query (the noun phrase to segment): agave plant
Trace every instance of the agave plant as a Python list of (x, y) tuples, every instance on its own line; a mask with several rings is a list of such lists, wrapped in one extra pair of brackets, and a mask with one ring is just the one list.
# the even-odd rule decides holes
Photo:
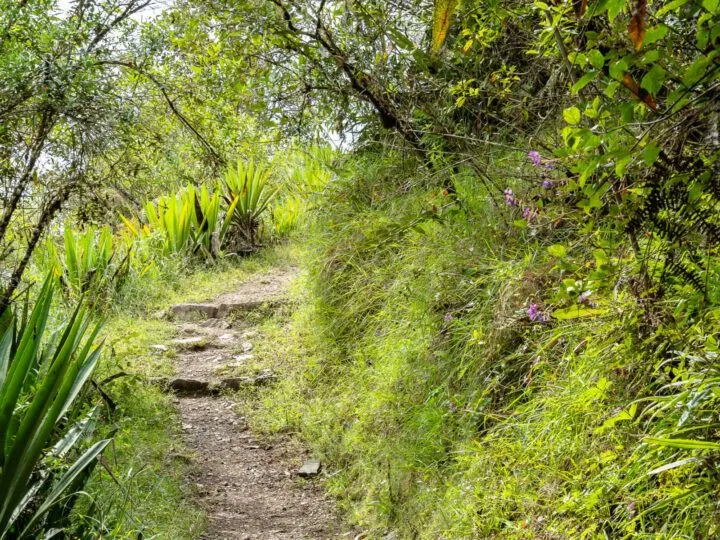
[(239, 236), (239, 240), (247, 247), (253, 249), (257, 244), (257, 238), (260, 222), (260, 218), (277, 192), (277, 189), (271, 188), (268, 184), (270, 171), (252, 161), (245, 163), (239, 160), (236, 166), (228, 168), (222, 179), (225, 201), (229, 207), (237, 200), (233, 212), (227, 212), (231, 216), (233, 232)]
[[(99, 325), (90, 331), (90, 322), (84, 307), (78, 307), (64, 328), (45, 338), (55, 283), (51, 276), (45, 282), (32, 311), (26, 309), (19, 319), (9, 307), (0, 317), (0, 539), (38, 537), (38, 530), (52, 526), (48, 517), (71, 488), (78, 489), (78, 482), (93, 464), (110, 440), (104, 440), (96, 443), (79, 457), (62, 474), (50, 474), (45, 456), (64, 459), (81, 438), (82, 426), (72, 427), (63, 437), (58, 430), (93, 371), (100, 355), (100, 346), (93, 345), (99, 330)], [(53, 446), (53, 439), (59, 442)]]
[(240, 200), (238, 196), (230, 201), (227, 210), (221, 216), (221, 198), (217, 192), (211, 192), (206, 185), (202, 185), (199, 197), (195, 198), (194, 227), (192, 233), (193, 243), (196, 249), (202, 250), (205, 254), (214, 258), (218, 256), (220, 248), (224, 243), (232, 222), (233, 213)]
[(158, 199), (157, 206), (152, 201), (148, 201), (144, 207), (150, 229), (162, 232), (164, 239), (164, 250), (166, 254), (182, 252), (187, 248), (191, 238), (191, 234), (194, 221), (194, 191), (185, 190), (175, 195), (165, 196)]
[[(150, 201), (145, 204), (145, 211), (148, 221), (148, 232), (159, 231), (164, 238), (164, 253), (176, 253), (186, 251), (194, 252), (201, 250), (208, 256), (217, 256), (220, 248), (229, 230), (233, 213), (239, 201), (237, 197), (229, 201), (228, 209), (222, 214), (222, 205), (223, 201), (218, 193), (211, 191), (205, 184), (198, 193), (194, 186), (190, 185), (176, 194), (159, 198), (157, 204)], [(146, 234), (145, 229), (139, 228), (129, 220), (123, 217), (126, 227), (137, 235)]]
[(48, 255), (53, 259), (62, 276), (63, 282), (67, 288), (77, 293), (87, 293), (93, 285), (102, 283), (108, 276), (106, 274), (109, 269), (115, 254), (112, 232), (108, 226), (99, 229), (89, 226), (84, 233), (76, 233), (71, 227), (66, 226), (64, 232), (64, 253), (60, 256), (52, 240), (48, 239)]

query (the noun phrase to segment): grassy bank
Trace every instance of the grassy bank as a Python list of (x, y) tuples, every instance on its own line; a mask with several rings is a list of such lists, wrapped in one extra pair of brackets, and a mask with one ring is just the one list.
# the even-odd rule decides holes
[[(329, 466), (328, 486), (354, 521), (379, 538), (393, 529), (402, 538), (589, 538), (606, 537), (673, 538), (710, 537), (717, 533), (712, 443), (682, 446), (675, 438), (698, 440), (713, 433), (712, 409), (718, 389), (712, 366), (717, 309), (697, 310), (697, 295), (678, 287), (650, 310), (633, 296), (631, 275), (637, 267), (631, 250), (598, 226), (590, 233), (579, 218), (558, 226), (554, 216), (524, 221), (515, 207), (497, 203), (478, 178), (469, 174), (457, 179), (459, 204), (424, 179), (425, 172), (393, 155), (372, 156), (357, 159), (327, 191), (305, 245), (305, 278), (297, 293), (302, 305), (287, 331), (278, 326), (274, 339), (289, 371), (279, 385), (267, 393), (254, 425), (270, 432), (300, 432)], [(504, 174), (511, 178), (520, 171), (505, 166)]]

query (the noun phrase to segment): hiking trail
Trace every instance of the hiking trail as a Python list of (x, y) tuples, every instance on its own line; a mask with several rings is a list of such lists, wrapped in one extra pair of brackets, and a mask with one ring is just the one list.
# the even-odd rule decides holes
[(299, 447), (286, 439), (258, 440), (251, 432), (231, 392), (249, 386), (268, 384), (281, 375), (267, 371), (241, 377), (227, 375), (253, 360), (253, 347), (263, 337), (257, 321), (267, 312), (287, 302), (287, 287), (297, 271), (290, 269), (273, 269), (267, 273), (253, 276), (232, 293), (222, 295), (208, 303), (173, 305), (170, 312), (179, 334), (170, 345), (177, 350), (175, 378), (159, 381), (175, 394), (182, 423), (183, 441), (196, 455), (192, 482), (209, 519), (203, 538), (261, 540), (338, 538), (344, 536), (333, 504), (319, 484), (317, 467)]

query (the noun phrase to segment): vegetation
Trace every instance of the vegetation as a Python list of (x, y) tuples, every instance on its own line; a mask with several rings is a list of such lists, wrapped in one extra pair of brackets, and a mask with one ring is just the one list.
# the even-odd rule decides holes
[[(46, 347), (42, 342), (48, 322), (54, 284), (53, 278), (48, 278), (40, 292), (32, 312), (19, 318), (7, 311), (2, 321), (0, 351), (0, 487), (3, 497), (0, 512), (0, 537), (30, 537), (41, 527), (49, 529), (67, 520), (76, 491), (81, 491), (96, 457), (110, 442), (105, 440), (95, 443), (64, 470), (52, 465), (51, 459), (63, 459), (92, 431), (94, 410), (55, 440), (62, 419), (70, 410), (91, 374), (100, 355), (100, 347), (93, 347), (99, 326), (85, 336), (90, 322), (82, 306), (75, 311), (65, 327), (57, 330)], [(49, 512), (57, 502), (68, 495), (72, 496), (61, 507)], [(43, 452), (47, 452), (47, 460), (43, 459)]]
[(717, 515), (719, 274), (720, 8), (716, 0), (550, 2), (245, 0), (234, 2), (182, 0), (160, 10), (146, 0), (0, 1), (0, 537), (200, 537), (203, 519), (183, 478), (188, 472), (172, 402), (147, 380), (172, 371), (172, 357), (148, 351), (172, 330), (152, 315), (188, 290), (204, 298), (284, 256), (283, 242), (298, 248), (304, 272), (295, 310), (267, 323), (274, 345), (283, 377), (262, 392), (252, 420), (257, 431), (298, 433), (325, 460), (328, 490), (336, 496), (348, 519), (378, 538), (392, 532), (401, 538), (711, 538), (720, 535)]

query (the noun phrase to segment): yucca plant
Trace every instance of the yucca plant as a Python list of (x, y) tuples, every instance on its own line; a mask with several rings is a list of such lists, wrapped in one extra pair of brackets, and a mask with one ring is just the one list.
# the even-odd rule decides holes
[(98, 229), (94, 227), (88, 227), (84, 233), (76, 233), (71, 227), (66, 225), (64, 232), (64, 251), (63, 256), (58, 258), (64, 284), (73, 291), (80, 293), (85, 293), (95, 284), (101, 283), (106, 277), (105, 273), (109, 268), (115, 254), (112, 232), (108, 226)]
[(217, 257), (221, 246), (225, 243), (225, 239), (232, 223), (233, 214), (240, 198), (236, 197), (230, 201), (228, 207), (223, 216), (221, 214), (221, 206), (223, 201), (217, 192), (213, 192), (204, 184), (201, 189), (199, 197), (196, 196), (193, 233), (191, 233), (195, 250), (201, 250), (206, 256)]
[[(38, 537), (38, 530), (52, 526), (47, 522), (49, 513), (71, 488), (78, 488), (77, 483), (109, 442), (105, 439), (95, 444), (78, 458), (61, 474), (50, 474), (43, 454), (56, 459), (65, 457), (80, 439), (77, 428), (70, 429), (63, 438), (59, 433), (59, 428), (93, 371), (100, 355), (100, 346), (93, 345), (99, 330), (99, 325), (90, 331), (90, 320), (83, 305), (77, 308), (64, 328), (45, 337), (55, 285), (54, 277), (47, 277), (31, 313), (26, 308), (20, 318), (9, 307), (0, 317), (0, 539)], [(61, 442), (52, 447), (53, 439)]]
[(175, 195), (165, 196), (158, 199), (157, 206), (152, 201), (148, 201), (144, 207), (149, 226), (153, 230), (161, 232), (164, 238), (164, 250), (166, 254), (177, 253), (184, 251), (190, 243), (194, 217), (195, 203), (194, 189), (192, 187), (187, 190), (182, 191)]
[(231, 215), (232, 225), (232, 231), (237, 237), (234, 243), (242, 242), (246, 248), (254, 248), (257, 244), (257, 238), (260, 222), (260, 218), (277, 192), (277, 189), (271, 187), (268, 182), (271, 171), (252, 161), (246, 162), (238, 161), (236, 166), (228, 168), (223, 176), (222, 181), (225, 202), (230, 207), (233, 201), (238, 200)]

